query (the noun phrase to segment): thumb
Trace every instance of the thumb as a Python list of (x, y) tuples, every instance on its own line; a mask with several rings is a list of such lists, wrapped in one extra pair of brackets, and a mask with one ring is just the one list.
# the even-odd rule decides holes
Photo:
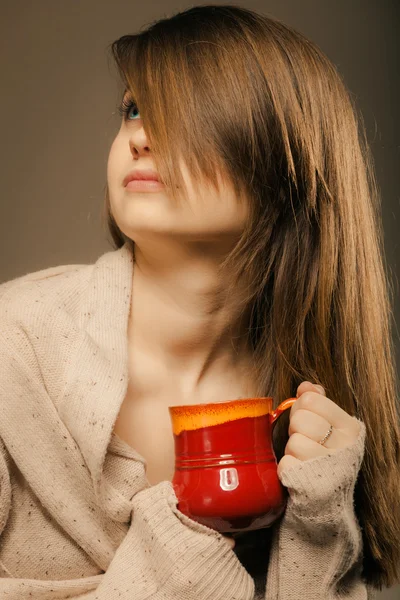
[(326, 396), (326, 394), (325, 390), (322, 386), (318, 384), (314, 384), (308, 381), (303, 381), (298, 387), (296, 397), (298, 397), (302, 394), (307, 391), (314, 391), (325, 396)]

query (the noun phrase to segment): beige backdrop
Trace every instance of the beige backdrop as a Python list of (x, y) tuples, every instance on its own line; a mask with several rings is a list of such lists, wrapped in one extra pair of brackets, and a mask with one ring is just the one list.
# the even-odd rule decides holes
[[(119, 124), (116, 74), (105, 47), (121, 35), (138, 31), (140, 27), (173, 12), (190, 7), (192, 3), (167, 1), (137, 2), (118, 0), (57, 0), (0, 0), (1, 156), (0, 283), (29, 272), (60, 264), (92, 263), (111, 246), (101, 225), (101, 217), (108, 151)], [(300, 30), (316, 42), (338, 66), (363, 112), (374, 152), (378, 177), (383, 197), (382, 206), (387, 262), (396, 280), (395, 316), (399, 323), (398, 283), (400, 195), (398, 191), (399, 145), (399, 83), (395, 60), (399, 53), (398, 31), (400, 2), (386, 0), (376, 2), (337, 0), (333, 2), (317, 0), (272, 0), (237, 3), (248, 8), (271, 14)], [(400, 599), (399, 587), (382, 592), (379, 599)], [(399, 333), (395, 333), (398, 358), (400, 354)]]

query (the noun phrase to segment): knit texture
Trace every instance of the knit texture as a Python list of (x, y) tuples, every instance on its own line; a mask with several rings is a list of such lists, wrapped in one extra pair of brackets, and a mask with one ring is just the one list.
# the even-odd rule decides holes
[(150, 486), (146, 477), (146, 460), (112, 431), (127, 389), (128, 376), (127, 328), (132, 289), (133, 263), (128, 245), (104, 254), (93, 264), (55, 266), (0, 284), (0, 600), (50, 600), (71, 598), (83, 600), (334, 600), (344, 597), (356, 600), (372, 598), (374, 593), (361, 579), (362, 539), (353, 504), (354, 487), (363, 457), (366, 431), (361, 421), (359, 439), (350, 447), (302, 463), (282, 473), (281, 480), (288, 490), (288, 504), (283, 517), (267, 532), (271, 537), (270, 549), (254, 557), (262, 568), (253, 578), (250, 566), (239, 559), (239, 549), (231, 550), (219, 533), (186, 517), (177, 509), (177, 499), (170, 481)]

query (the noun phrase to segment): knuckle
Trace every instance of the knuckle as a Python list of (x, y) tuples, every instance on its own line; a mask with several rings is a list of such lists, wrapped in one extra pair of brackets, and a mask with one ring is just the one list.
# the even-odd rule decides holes
[(305, 392), (300, 398), (300, 406), (301, 406), (306, 409), (310, 409), (314, 406), (315, 398), (315, 392)]
[(293, 415), (291, 419), (290, 420), (290, 425), (293, 432), (297, 432), (306, 418), (307, 418), (306, 410), (302, 409), (298, 409)]
[(302, 435), (296, 432), (290, 436), (285, 449), (285, 454), (292, 454), (292, 455), (296, 454), (298, 449), (301, 445)]

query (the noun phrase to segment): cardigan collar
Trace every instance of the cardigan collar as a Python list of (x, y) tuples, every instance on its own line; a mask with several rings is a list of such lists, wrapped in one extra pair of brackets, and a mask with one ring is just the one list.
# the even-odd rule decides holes
[[(121, 248), (103, 254), (92, 266), (92, 272), (80, 299), (79, 306), (80, 315), (77, 320), (80, 326), (69, 369), (67, 381), (58, 409), (61, 416), (79, 446), (92, 477), (96, 499), (106, 510), (115, 505), (114, 493), (103, 474), (105, 459), (108, 447), (113, 437), (113, 427), (126, 394), (128, 383), (128, 338), (127, 331), (131, 300), (134, 257), (127, 241)], [(142, 456), (131, 448), (131, 457), (144, 463)], [(142, 486), (148, 486), (143, 465), (142, 472)]]

